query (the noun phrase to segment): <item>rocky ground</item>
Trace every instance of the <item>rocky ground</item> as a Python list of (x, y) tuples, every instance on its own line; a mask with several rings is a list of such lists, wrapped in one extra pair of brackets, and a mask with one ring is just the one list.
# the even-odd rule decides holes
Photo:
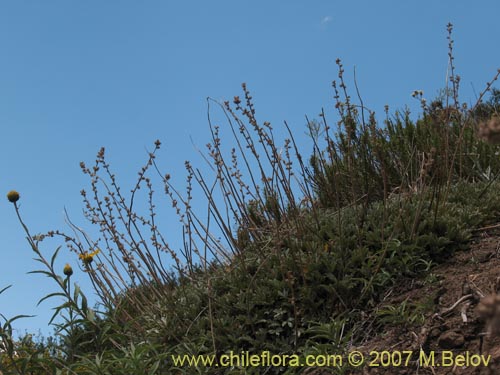
[[(411, 306), (428, 306), (424, 324), (412, 325), (399, 324), (367, 337), (366, 342), (360, 347), (354, 349), (362, 351), (376, 365), (375, 355), (370, 355), (371, 351), (387, 351), (391, 354), (395, 351), (413, 351), (414, 355), (407, 366), (367, 367), (353, 374), (489, 374), (500, 374), (500, 225), (494, 225), (477, 230), (469, 250), (456, 253), (449, 261), (433, 269), (431, 277), (435, 278), (435, 282), (421, 281), (410, 281), (392, 289), (380, 307), (387, 305), (397, 306), (412, 301)], [(476, 362), (489, 360), (488, 366)], [(434, 353), (434, 366), (431, 360), (430, 353)], [(420, 357), (421, 350), (425, 357)]]

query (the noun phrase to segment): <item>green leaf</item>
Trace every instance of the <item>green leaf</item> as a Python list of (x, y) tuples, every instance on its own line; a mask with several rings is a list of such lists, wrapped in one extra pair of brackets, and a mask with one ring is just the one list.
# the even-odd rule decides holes
[(80, 288), (78, 284), (75, 283), (74, 286), (74, 301), (78, 301), (78, 295), (81, 294)]
[(73, 305), (72, 304), (71, 302), (65, 302), (65, 303), (53, 309), (55, 310), (55, 311), (50, 320), (48, 324), (51, 325), (56, 316), (57, 316), (62, 309), (69, 308)]
[(27, 273), (30, 274), (42, 274), (46, 275), (46, 276), (54, 279), (54, 275), (51, 272), (42, 270), (34, 270), (36, 271), (31, 271)]
[(24, 318), (28, 318), (35, 317), (35, 315), (17, 315), (10, 319), (5, 322), (4, 326), (11, 325), (11, 323), (15, 321), (16, 320)]
[(93, 309), (88, 309), (87, 312), (86, 317), (92, 324), (95, 320), (95, 313)]
[(159, 367), (160, 362), (158, 361), (156, 361), (151, 368), (149, 372), (150, 375), (154, 375), (156, 374)]
[(85, 296), (81, 291), (80, 294), (82, 299), (81, 304), (81, 308), (83, 311), (87, 311), (88, 309), (88, 305), (87, 300)]
[(52, 269), (54, 267), (54, 263), (58, 253), (60, 251), (61, 247), (60, 245), (55, 251), (52, 257), (51, 256), (51, 260), (50, 263)]
[(60, 296), (64, 298), (67, 296), (64, 293), (60, 292), (53, 292), (55, 293), (51, 293), (45, 296), (38, 301), (37, 306), (39, 305), (45, 300), (51, 297)]
[(0, 289), (0, 294), (1, 294), (5, 291), (11, 287), (12, 287), (12, 285), (8, 285), (8, 286), (4, 288), (1, 290)]

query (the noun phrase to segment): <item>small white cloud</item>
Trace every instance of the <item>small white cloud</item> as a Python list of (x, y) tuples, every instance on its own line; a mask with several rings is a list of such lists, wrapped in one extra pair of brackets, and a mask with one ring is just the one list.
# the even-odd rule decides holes
[(324, 17), (323, 17), (321, 21), (321, 25), (324, 26), (330, 22), (332, 21), (332, 17), (330, 16), (326, 16)]

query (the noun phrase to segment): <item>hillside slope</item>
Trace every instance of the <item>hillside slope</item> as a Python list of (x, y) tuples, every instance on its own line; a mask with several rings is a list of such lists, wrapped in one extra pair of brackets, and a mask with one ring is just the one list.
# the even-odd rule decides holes
[[(446, 262), (433, 269), (432, 276), (437, 282), (429, 283), (418, 281), (402, 284), (388, 292), (385, 299), (376, 310), (382, 311), (389, 306), (406, 306), (408, 302), (412, 302), (412, 306), (427, 305), (430, 309), (425, 315), (425, 323), (420, 325), (409, 327), (405, 325), (395, 324), (386, 326), (383, 332), (372, 334), (368, 328), (366, 342), (360, 347), (354, 349), (364, 352), (367, 358), (374, 359), (374, 354), (370, 355), (370, 351), (412, 351), (416, 353), (424, 351), (428, 359), (431, 352), (435, 354), (435, 366), (425, 366), (417, 360), (418, 354), (414, 354), (408, 367), (385, 366), (374, 360), (371, 366), (354, 373), (375, 374), (500, 374), (500, 226), (489, 226), (476, 231), (470, 250), (458, 252)], [(441, 362), (443, 351), (452, 351), (456, 359), (460, 355), (478, 355), (491, 356), (489, 366), (474, 366), (472, 362), (461, 365), (460, 358), (448, 367), (448, 361)]]

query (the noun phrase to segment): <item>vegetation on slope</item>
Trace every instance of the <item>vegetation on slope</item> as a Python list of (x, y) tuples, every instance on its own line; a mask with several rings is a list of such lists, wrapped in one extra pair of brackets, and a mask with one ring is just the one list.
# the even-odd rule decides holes
[[(338, 60), (339, 76), (333, 85), (339, 121), (332, 127), (323, 112), (318, 120), (307, 123), (314, 149), (308, 160), (303, 158), (287, 125), (288, 137), (280, 147), (270, 124), (257, 122), (252, 97), (244, 84), (242, 98), (235, 96), (232, 103), (208, 101), (228, 118), (225, 130), (210, 123), (213, 136), (207, 151), (214, 174), (210, 177), (186, 162), (187, 186), (184, 195), (171, 184), (170, 175), (161, 173), (155, 161), (160, 144), (158, 140), (129, 195), (121, 189), (101, 149), (93, 166), (80, 165), (90, 179), (90, 189), (82, 191), (87, 219), (99, 230), (100, 238), (94, 239), (74, 225), (72, 229), (76, 235), (59, 231), (33, 236), (22, 220), (14, 191), (8, 195), (28, 236), (29, 244), (43, 269), (35, 271), (52, 278), (59, 290), (44, 298), (61, 297), (66, 301), (54, 311), (63, 322), (56, 325), (58, 341), (38, 344), (13, 342), (11, 320), (5, 320), (0, 330), (3, 346), (0, 370), (6, 373), (117, 374), (222, 373), (221, 368), (206, 366), (175, 366), (171, 354), (204, 354), (218, 357), (228, 351), (258, 353), (264, 351), (297, 355), (342, 353), (366, 339), (368, 321), (371, 334), (382, 330), (390, 314), (374, 316), (372, 311), (389, 287), (415, 277), (430, 283), (432, 267), (468, 245), (472, 229), (498, 220), (500, 212), (498, 146), (485, 141), (495, 139), (494, 126), (500, 106), (500, 92), (491, 88), (497, 74), (472, 108), (458, 101), (459, 79), (451, 65), (450, 87), (429, 104), (418, 91), (414, 96), (421, 102), (422, 114), (414, 121), (407, 112), (390, 115), (388, 109), (382, 123), (362, 104), (355, 104), (347, 91), (342, 63)], [(69, 263), (62, 271), (55, 268), (56, 258), (62, 256), (58, 249), (49, 260), (39, 249), (46, 237), (61, 238), (74, 257), (91, 281), (99, 303), (92, 309), (81, 289), (72, 280), (73, 272)], [(159, 184), (181, 222), (184, 248), (179, 252), (171, 248), (157, 217), (155, 184)], [(295, 367), (244, 368), (225, 368), (226, 373), (299, 373)], [(403, 324), (418, 324), (427, 311), (421, 306), (414, 307), (416, 312), (406, 315)], [(195, 211), (193, 195), (202, 192), (209, 212)], [(450, 58), (453, 45), (449, 26)], [(135, 208), (145, 206), (145, 215)], [(224, 144), (232, 136), (231, 146)], [(483, 100), (489, 90), (489, 100)]]

